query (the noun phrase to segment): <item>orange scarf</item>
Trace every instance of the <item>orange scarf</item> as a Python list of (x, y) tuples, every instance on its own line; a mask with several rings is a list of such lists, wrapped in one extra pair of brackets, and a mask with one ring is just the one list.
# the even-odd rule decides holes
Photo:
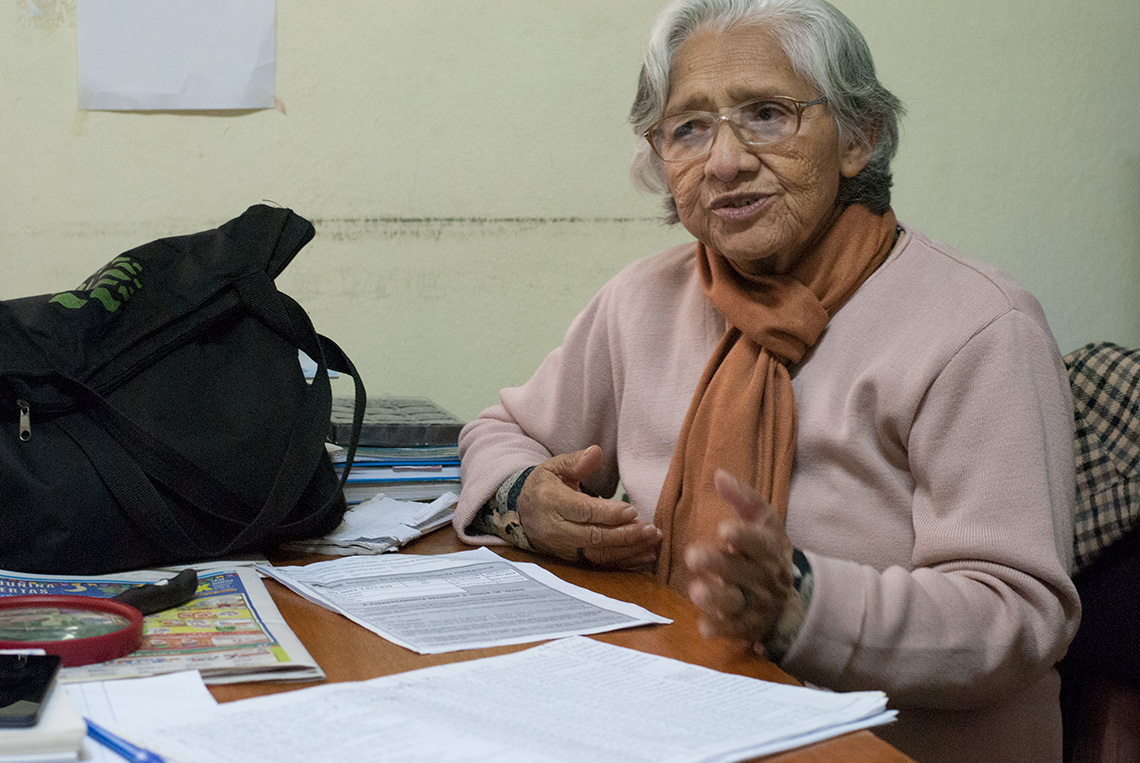
[(735, 516), (734, 510), (719, 498), (713, 484), (713, 475), (720, 467), (757, 489), (782, 515), (786, 514), (796, 442), (797, 410), (788, 364), (798, 363), (819, 338), (831, 317), (887, 257), (895, 239), (896, 219), (892, 210), (879, 217), (861, 205), (848, 206), (817, 245), (805, 254), (786, 275), (746, 276), (735, 270), (727, 259), (698, 244), (697, 263), (705, 295), (724, 317), (728, 328), (709, 360), (688, 409), (656, 509), (655, 522), (665, 535), (657, 565), (658, 579), (685, 593), (689, 575), (683, 560), (684, 549), (693, 542), (716, 540), (719, 523)]

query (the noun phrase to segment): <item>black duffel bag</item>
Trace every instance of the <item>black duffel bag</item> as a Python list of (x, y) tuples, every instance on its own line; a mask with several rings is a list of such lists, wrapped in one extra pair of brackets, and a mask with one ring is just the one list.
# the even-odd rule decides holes
[[(256, 206), (216, 230), (155, 241), (120, 255), (74, 291), (0, 302), (0, 568), (38, 573), (91, 574), (215, 558), (327, 533), (339, 523), (345, 510), (342, 487), (325, 449), (331, 402), (329, 368), (354, 377), (358, 423), (363, 413), (365, 393), (352, 363), (332, 341), (317, 334), (303, 308), (276, 289), (273, 280), (315, 233), (311, 223), (287, 209)], [(318, 364), (315, 379), (307, 383), (297, 355), (300, 348)]]

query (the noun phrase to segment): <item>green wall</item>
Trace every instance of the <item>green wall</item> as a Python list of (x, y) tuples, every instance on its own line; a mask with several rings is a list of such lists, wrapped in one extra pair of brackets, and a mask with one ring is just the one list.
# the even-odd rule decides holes
[[(113, 113), (76, 110), (75, 0), (0, 1), (0, 299), (72, 288), (118, 252), (159, 237), (214, 227), (264, 199), (292, 208), (317, 224), (317, 236), (278, 281), (309, 310), (319, 330), (337, 340), (356, 361), (372, 393), (428, 395), (466, 419), (497, 400), (498, 388), (523, 382), (596, 289), (626, 262), (687, 238), (684, 230), (658, 224), (659, 201), (632, 191), (626, 169), (634, 138), (625, 122), (647, 31), (664, 0), (523, 1), (344, 0), (328, 3), (277, 0), (277, 110), (197, 113)], [(910, 108), (896, 165), (895, 206), (900, 220), (1006, 269), (1040, 298), (1063, 351), (1097, 339), (1140, 346), (1140, 9), (1137, 0), (1074, 3), (1057, 0), (840, 0), (839, 5), (867, 35), (883, 80)]]

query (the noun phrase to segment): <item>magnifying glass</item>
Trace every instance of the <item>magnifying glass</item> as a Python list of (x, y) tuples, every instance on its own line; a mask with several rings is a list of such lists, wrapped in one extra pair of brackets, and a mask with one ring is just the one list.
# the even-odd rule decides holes
[(0, 649), (42, 649), (45, 653), (60, 656), (63, 667), (84, 665), (122, 657), (136, 650), (141, 645), (143, 616), (181, 605), (193, 598), (197, 585), (197, 573), (188, 567), (173, 578), (128, 589), (111, 598), (64, 595), (41, 595), (0, 597)]

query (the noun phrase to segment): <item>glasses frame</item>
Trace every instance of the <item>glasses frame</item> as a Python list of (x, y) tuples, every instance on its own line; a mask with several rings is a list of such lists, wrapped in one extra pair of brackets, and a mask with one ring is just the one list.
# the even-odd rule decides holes
[[(745, 145), (753, 147), (771, 145), (787, 140), (797, 135), (801, 126), (803, 113), (808, 107), (827, 103), (827, 96), (822, 96), (810, 101), (803, 101), (787, 96), (766, 96), (740, 102), (731, 108), (727, 114), (693, 110), (668, 115), (650, 125), (643, 134), (644, 139), (649, 143), (655, 155), (664, 162), (676, 162), (693, 161), (707, 156), (712, 150), (718, 136), (721, 125), (727, 123), (737, 140)], [(793, 106), (796, 116), (796, 125), (794, 131), (787, 136), (774, 141), (756, 142), (746, 140), (741, 134), (737, 126), (732, 120), (732, 116), (743, 107), (762, 101), (780, 101), (789, 103)], [(664, 157), (653, 139), (653, 131), (665, 121), (688, 115), (708, 116), (713, 118), (712, 137), (706, 150), (700, 154), (679, 159), (668, 159)]]

